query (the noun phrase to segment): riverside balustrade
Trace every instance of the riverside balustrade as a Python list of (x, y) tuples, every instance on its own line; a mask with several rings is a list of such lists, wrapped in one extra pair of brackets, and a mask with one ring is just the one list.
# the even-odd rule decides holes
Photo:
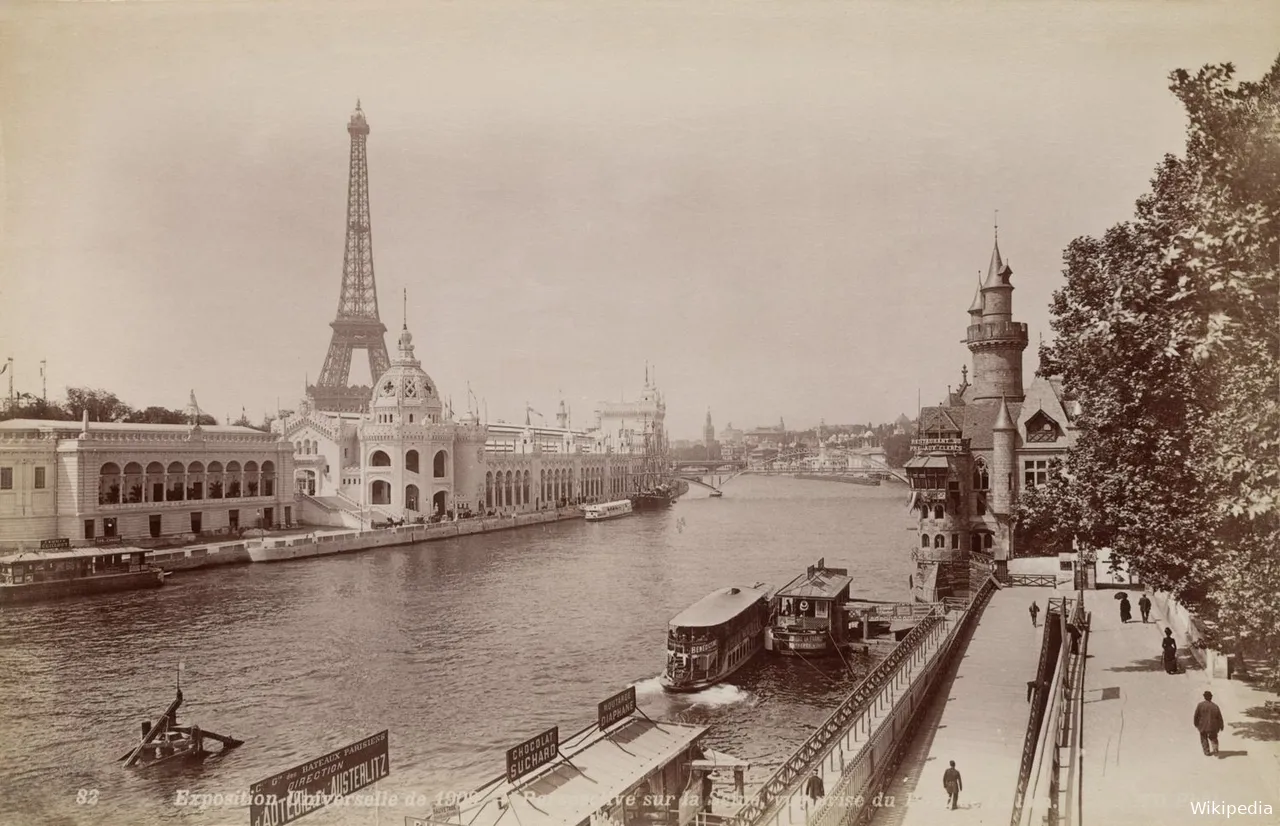
[(867, 707), (882, 702), (884, 691), (892, 686), (902, 670), (913, 664), (920, 649), (935, 639), (945, 625), (941, 611), (935, 610), (929, 613), (885, 658), (873, 668), (854, 690), (813, 734), (779, 768), (764, 784), (755, 797), (726, 822), (732, 826), (746, 826), (759, 822), (777, 800), (787, 795), (803, 776), (827, 755), (835, 742), (847, 732), (850, 726)]
[[(896, 759), (896, 752), (907, 739), (910, 722), (900, 730), (897, 719), (901, 714), (912, 715), (925, 703), (909, 704), (892, 701), (893, 708), (849, 763), (842, 762), (840, 779), (807, 821), (807, 826), (850, 826), (870, 816), (875, 807), (864, 804), (871, 799), (876, 788)], [(958, 643), (967, 638), (986, 603), (997, 588), (994, 578), (988, 578), (975, 593), (958, 622), (952, 625), (938, 645), (927, 666), (914, 676), (897, 699), (908, 696), (917, 685), (924, 685), (926, 697), (933, 679), (947, 664), (953, 653), (964, 650)], [(877, 763), (875, 756), (878, 746), (897, 733), (902, 733), (889, 752)], [(937, 632), (942, 633), (946, 625), (938, 625)]]

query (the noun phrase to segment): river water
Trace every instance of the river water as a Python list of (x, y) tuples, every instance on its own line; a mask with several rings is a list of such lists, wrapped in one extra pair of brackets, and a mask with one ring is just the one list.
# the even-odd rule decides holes
[[(866, 670), (866, 661), (812, 663), (762, 654), (727, 682), (693, 695), (665, 695), (658, 686), (669, 618), (716, 587), (766, 582), (779, 587), (823, 556), (829, 566), (850, 568), (855, 596), (907, 600), (910, 563), (904, 488), (894, 483), (877, 487), (745, 475), (731, 480), (718, 500), (696, 486), (671, 509), (603, 523), (570, 522), (322, 559), (176, 573), (161, 590), (78, 598), (35, 606), (0, 609), (0, 822), (16, 824), (248, 824), (250, 812), (234, 798), (257, 781), (387, 728), (390, 732), (390, 775), (375, 787), (399, 805), (321, 810), (305, 817), (306, 824), (403, 824), (406, 815), (425, 816), (437, 796), (467, 792), (504, 772), (504, 750), (554, 724), (564, 737), (594, 722), (597, 702), (634, 683), (641, 709), (652, 717), (711, 725), (710, 747), (755, 761), (747, 779), (749, 794), (815, 729)], [(204, 766), (128, 771), (117, 760), (137, 741), (141, 720), (158, 716), (172, 699), (177, 662), (184, 661), (181, 722), (243, 739), (247, 744)], [(179, 790), (223, 797), (212, 806), (179, 805)]]

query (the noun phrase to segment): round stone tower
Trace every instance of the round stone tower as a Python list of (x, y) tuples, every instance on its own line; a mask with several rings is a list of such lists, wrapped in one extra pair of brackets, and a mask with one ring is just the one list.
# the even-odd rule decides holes
[(993, 544), (994, 557), (997, 563), (1009, 559), (1012, 553), (1011, 525), (1010, 521), (1016, 472), (1015, 459), (1017, 428), (1009, 411), (1006, 400), (1002, 398), (999, 403), (998, 413), (992, 429), (993, 446), (992, 455), (992, 471), (990, 481), (991, 508), (1000, 527), (999, 534)]
[(1012, 321), (1012, 269), (1002, 259), (996, 242), (987, 275), (969, 311), (971, 322), (967, 331), (967, 345), (973, 354), (974, 378), (972, 401), (990, 400), (1004, 398), (1020, 401), (1024, 398), (1022, 375), (1022, 355), (1028, 344), (1027, 325)]

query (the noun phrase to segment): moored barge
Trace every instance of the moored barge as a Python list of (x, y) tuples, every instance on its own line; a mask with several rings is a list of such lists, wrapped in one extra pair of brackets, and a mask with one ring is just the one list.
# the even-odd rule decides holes
[(743, 666), (763, 648), (764, 634), (770, 615), (769, 593), (760, 583), (753, 587), (727, 587), (716, 590), (677, 615), (669, 623), (666, 667), (659, 681), (668, 692), (691, 692), (706, 688), (730, 676)]
[(852, 580), (845, 568), (826, 568), (825, 559), (821, 560), (779, 590), (774, 600), (776, 610), (766, 636), (766, 648), (785, 655), (819, 656), (838, 652), (848, 641), (848, 622), (845, 609)]
[(100, 548), (95, 547), (39, 552), (26, 552), (0, 557), (0, 605), (35, 602), (77, 595), (93, 594), (161, 587), (165, 574), (162, 570), (145, 562), (146, 549), (120, 547)]

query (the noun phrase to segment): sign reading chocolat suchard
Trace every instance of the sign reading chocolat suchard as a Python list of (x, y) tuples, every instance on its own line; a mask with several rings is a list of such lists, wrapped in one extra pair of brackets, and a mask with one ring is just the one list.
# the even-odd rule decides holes
[(551, 761), (557, 756), (559, 750), (558, 733), (558, 725), (508, 750), (506, 755), (507, 777), (508, 781), (514, 783), (522, 776)]

